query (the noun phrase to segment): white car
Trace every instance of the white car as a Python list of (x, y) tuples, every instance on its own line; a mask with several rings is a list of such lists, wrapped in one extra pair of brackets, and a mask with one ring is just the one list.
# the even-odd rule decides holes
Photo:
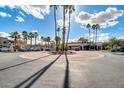
[(0, 49), (3, 53), (4, 52), (10, 51), (10, 48), (4, 47), (3, 47), (1, 48)]

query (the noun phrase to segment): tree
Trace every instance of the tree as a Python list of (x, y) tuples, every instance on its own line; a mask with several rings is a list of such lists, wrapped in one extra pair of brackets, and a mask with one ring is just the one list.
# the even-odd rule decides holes
[(11, 38), (14, 38), (14, 46), (16, 50), (17, 44), (17, 40), (20, 39), (20, 35), (16, 30), (15, 32), (11, 32), (10, 35)]
[(28, 36), (28, 32), (27, 31), (23, 31), (22, 33), (23, 37), (25, 43), (27, 44)]
[(70, 5), (67, 7), (68, 11), (68, 15), (69, 19), (68, 30), (66, 43), (66, 48), (68, 51), (68, 43), (70, 31), (70, 23), (71, 15), (75, 10), (74, 5)]
[(49, 45), (49, 44), (51, 40), (52, 39), (48, 36), (47, 38), (46, 36), (46, 40), (48, 43), (48, 47)]
[[(58, 5), (52, 5), (50, 6), (54, 8), (54, 17), (55, 29), (55, 39), (57, 36), (57, 23), (56, 12), (57, 8), (58, 10)], [(58, 51), (57, 42), (58, 41), (55, 42), (56, 46), (56, 51)]]
[(45, 43), (45, 49), (47, 45), (46, 46), (47, 38), (45, 37), (44, 36), (43, 40)]
[(95, 37), (95, 33), (96, 25), (94, 23), (92, 26), (93, 31), (94, 29), (93, 34), (93, 42), (96, 43), (94, 37)]
[(29, 34), (30, 41), (30, 45), (32, 45), (32, 38), (34, 38), (34, 35), (31, 31)]
[(96, 24), (96, 43), (97, 41), (97, 32), (100, 28), (100, 25), (98, 24)]
[[(48, 44), (48, 47), (49, 47), (49, 43), (50, 43), (51, 39), (49, 36), (44, 38), (43, 40), (44, 40), (45, 43), (45, 46), (47, 46), (47, 44)], [(48, 43), (46, 44), (46, 43)]]
[(116, 38), (113, 38), (109, 39), (109, 44), (112, 49), (114, 46), (119, 46), (120, 44), (119, 45), (119, 40), (116, 39)]
[(56, 45), (56, 49), (58, 52), (59, 48), (59, 43), (60, 45), (58, 37), (60, 37), (60, 32), (61, 30), (58, 26), (57, 31), (58, 35), (55, 37)]
[(86, 27), (89, 31), (89, 41), (91, 46), (91, 37), (90, 39), (91, 35), (90, 37), (91, 31), (90, 33), (91, 25), (88, 23), (86, 26)]
[(57, 47), (59, 51), (60, 48), (60, 43), (61, 39), (58, 35), (55, 39), (57, 42)]
[(96, 29), (96, 25), (94, 24), (93, 23), (92, 28), (94, 31), (93, 32), (93, 36), (94, 48), (95, 50), (96, 42), (96, 37), (95, 39), (96, 35), (95, 37), (96, 33), (95, 31)]
[(41, 36), (41, 45), (43, 45), (44, 38), (45, 37)]
[(34, 33), (35, 43), (35, 47), (37, 43), (38, 32), (34, 32), (33, 35)]
[(68, 5), (64, 5), (62, 6), (63, 8), (63, 26), (62, 39), (62, 52), (66, 51), (65, 50), (65, 38), (66, 26), (66, 22), (65, 24), (66, 20), (65, 21), (66, 17), (66, 14), (68, 9)]

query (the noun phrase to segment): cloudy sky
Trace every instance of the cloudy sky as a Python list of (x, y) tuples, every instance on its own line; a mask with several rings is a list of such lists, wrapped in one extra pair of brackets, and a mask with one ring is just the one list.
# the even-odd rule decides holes
[[(72, 16), (71, 23), (71, 28), (70, 39), (73, 40), (77, 39), (82, 36), (87, 38), (88, 34), (88, 31), (85, 26), (86, 26), (87, 23), (94, 24), (98, 23), (101, 27), (100, 31), (98, 33), (99, 40), (102, 41), (106, 40), (111, 37), (123, 38), (124, 36), (124, 7), (122, 6), (100, 5), (102, 6), (88, 6), (84, 5), (82, 6), (75, 6), (76, 10), (73, 14)], [(18, 31), (21, 32), (24, 30), (28, 31), (29, 32), (34, 31), (38, 31), (41, 36), (50, 36), (52, 39), (54, 36), (54, 20), (53, 8), (49, 8), (51, 7), (44, 5), (40, 6), (36, 5), (38, 6), (0, 6), (0, 35), (3, 36), (8, 37), (9, 35), (7, 34), (14, 31)], [(62, 10), (61, 5), (57, 11), (57, 20), (58, 26), (62, 26)]]

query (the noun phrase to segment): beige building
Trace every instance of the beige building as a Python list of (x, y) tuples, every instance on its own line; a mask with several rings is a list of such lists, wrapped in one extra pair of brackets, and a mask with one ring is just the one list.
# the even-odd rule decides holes
[(9, 48), (11, 44), (11, 41), (6, 38), (2, 37), (0, 37), (0, 47), (5, 47)]

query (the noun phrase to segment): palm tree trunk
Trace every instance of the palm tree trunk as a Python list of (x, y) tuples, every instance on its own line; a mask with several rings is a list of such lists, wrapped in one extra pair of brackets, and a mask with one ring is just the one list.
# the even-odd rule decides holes
[(97, 45), (97, 28), (96, 31), (96, 51), (98, 46)]
[(63, 6), (63, 28), (62, 41), (62, 50), (64, 53), (65, 47), (64, 49), (65, 41), (65, 6)]
[(18, 39), (14, 38), (14, 51), (16, 51), (17, 40)]
[(36, 45), (36, 36), (35, 38), (35, 47)]
[(71, 14), (69, 12), (69, 20), (68, 31), (67, 35), (66, 48), (68, 52), (68, 43), (70, 31), (70, 22)]
[(26, 45), (28, 44), (27, 40), (28, 41), (26, 38)]
[(93, 37), (94, 47), (94, 51), (95, 49), (96, 44), (95, 37), (95, 29), (93, 33)]
[(57, 35), (57, 31), (56, 30), (57, 28), (56, 25), (57, 27), (56, 22), (56, 7), (54, 5), (54, 16), (55, 28), (55, 39), (56, 43), (55, 41), (56, 47), (56, 51), (58, 51), (57, 40), (56, 39)]
[(16, 48), (16, 43), (17, 41), (15, 37), (14, 41), (14, 45)]
[(31, 46), (32, 44), (32, 39), (31, 37), (30, 44)]
[(89, 30), (89, 46), (90, 44), (89, 49), (91, 45), (91, 43), (90, 32), (90, 28)]

